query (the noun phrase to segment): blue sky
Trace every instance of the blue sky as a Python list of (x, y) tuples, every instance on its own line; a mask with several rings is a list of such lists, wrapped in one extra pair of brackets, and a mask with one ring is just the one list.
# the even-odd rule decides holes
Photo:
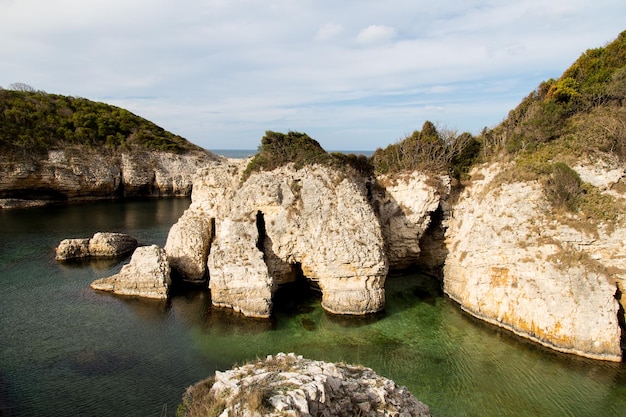
[(626, 29), (626, 0), (546, 0), (437, 1), (407, 0), (361, 1), (341, 0), (0, 0), (0, 87), (20, 81), (46, 92), (83, 97), (123, 107), (208, 149), (256, 149), (265, 130), (306, 132), (328, 150), (372, 150), (398, 141), (428, 120), (448, 129), (478, 133), (484, 127), (494, 127), (541, 81), (557, 77), (587, 49), (605, 45)]

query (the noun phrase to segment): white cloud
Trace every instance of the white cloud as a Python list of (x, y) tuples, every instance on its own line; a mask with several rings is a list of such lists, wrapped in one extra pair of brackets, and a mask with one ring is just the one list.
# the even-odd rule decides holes
[(462, 130), (476, 131), (502, 120), (511, 108), (547, 77), (557, 77), (586, 49), (601, 46), (615, 38), (623, 28), (626, 4), (623, 0), (590, 0), (566, 1), (520, 0), (516, 2), (497, 2), (480, 0), (428, 2), (421, 0), (295, 2), (291, 0), (216, 0), (200, 2), (196, 0), (89, 0), (0, 0), (0, 86), (22, 81), (49, 92), (80, 96), (121, 105), (207, 148), (234, 147), (256, 148), (264, 130), (290, 129), (303, 131), (334, 148), (374, 148), (395, 141), (405, 133), (421, 127), (427, 117)]
[(388, 41), (392, 39), (396, 36), (396, 31), (393, 27), (381, 25), (370, 25), (360, 31), (357, 36), (357, 41), (362, 44), (373, 44)]
[(325, 41), (332, 39), (336, 37), (342, 33), (344, 29), (342, 25), (335, 23), (326, 23), (319, 29), (317, 33), (315, 38), (318, 40)]

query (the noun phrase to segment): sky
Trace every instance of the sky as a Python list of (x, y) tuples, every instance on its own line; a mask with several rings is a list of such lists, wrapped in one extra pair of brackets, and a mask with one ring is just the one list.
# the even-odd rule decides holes
[(429, 120), (444, 129), (477, 134), (485, 127), (496, 127), (521, 100), (545, 80), (559, 77), (585, 50), (606, 45), (626, 28), (626, 1), (622, 0), (428, 0), (61, 0), (0, 0), (0, 86), (7, 88), (13, 83), (24, 83), (49, 93), (87, 98), (123, 107), (207, 149), (257, 149), (266, 130), (305, 132), (328, 150), (373, 150), (401, 140)]

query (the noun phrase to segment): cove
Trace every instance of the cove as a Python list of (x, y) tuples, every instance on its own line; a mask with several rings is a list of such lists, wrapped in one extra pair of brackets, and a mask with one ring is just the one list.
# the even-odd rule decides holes
[(87, 237), (98, 231), (126, 232), (145, 244), (164, 245), (169, 228), (189, 205), (189, 200), (163, 200), (112, 202), (0, 212), (0, 416), (173, 416), (186, 387), (214, 373), (265, 355), (291, 351), (311, 359), (362, 364), (406, 387), (418, 398), (430, 406), (434, 416), (626, 416), (626, 367), (621, 363), (605, 363), (553, 352), (468, 316), (440, 293), (438, 283), (421, 274), (390, 276), (386, 283), (387, 301), (385, 312), (367, 317), (339, 317), (322, 311), (317, 294), (294, 286), (278, 294), (276, 311), (270, 320), (247, 319), (228, 310), (212, 308), (208, 291), (178, 289), (167, 302), (140, 300), (96, 292), (88, 287), (92, 280), (117, 273), (128, 259), (58, 264), (54, 259), (54, 248), (62, 238)]

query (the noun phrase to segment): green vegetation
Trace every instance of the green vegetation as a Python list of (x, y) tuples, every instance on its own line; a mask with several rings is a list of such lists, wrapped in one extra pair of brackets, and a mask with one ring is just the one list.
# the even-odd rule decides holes
[(469, 133), (458, 135), (453, 131), (437, 129), (432, 122), (426, 120), (421, 131), (417, 131), (400, 142), (393, 144), (384, 149), (377, 149), (372, 157), (372, 161), (376, 172), (382, 174), (406, 171), (419, 170), (437, 173), (448, 173), (457, 178), (465, 175), (480, 153), (480, 142)]
[(95, 148), (103, 146), (110, 149), (129, 149), (136, 147), (175, 153), (183, 153), (197, 147), (181, 137), (168, 132), (156, 125), (123, 109), (106, 104), (85, 99), (45, 93), (23, 84), (13, 84), (10, 89), (0, 89), (0, 150), (6, 153), (20, 151), (25, 152), (38, 153), (73, 145), (84, 145)]
[(626, 127), (624, 121), (625, 110), (623, 106), (626, 98), (626, 30), (611, 43), (603, 47), (588, 50), (557, 80), (552, 79), (540, 84), (538, 88), (526, 97), (517, 108), (511, 111), (503, 123), (491, 131), (485, 132), (481, 137), (485, 154), (495, 155), (503, 151), (513, 156), (536, 151), (550, 142), (566, 140), (576, 145), (573, 149), (579, 156), (588, 156), (598, 152), (608, 153), (617, 157), (622, 161), (626, 160)]
[(306, 166), (316, 164), (335, 167), (341, 169), (349, 166), (365, 176), (373, 174), (373, 168), (366, 157), (362, 155), (346, 155), (339, 153), (329, 153), (324, 150), (319, 143), (304, 133), (290, 131), (286, 134), (278, 132), (267, 131), (261, 142), (258, 152), (249, 163), (244, 172), (243, 179), (247, 179), (253, 172), (264, 171), (270, 171), (290, 163), (294, 164), (295, 169), (300, 169)]
[(624, 209), (613, 197), (602, 194), (594, 187), (583, 182), (571, 167), (576, 161), (587, 160), (592, 162), (601, 158), (622, 162), (626, 161), (626, 58), (626, 31), (620, 34), (615, 41), (603, 47), (588, 50), (557, 80), (549, 80), (542, 83), (513, 110), (502, 124), (490, 131), (484, 131), (480, 138), (483, 154), (488, 159), (511, 160), (515, 162), (509, 170), (501, 174), (500, 180), (536, 180), (542, 183), (546, 199), (557, 212), (562, 210), (584, 214), (586, 220), (594, 223), (599, 221), (610, 222), (617, 220), (617, 214)]

